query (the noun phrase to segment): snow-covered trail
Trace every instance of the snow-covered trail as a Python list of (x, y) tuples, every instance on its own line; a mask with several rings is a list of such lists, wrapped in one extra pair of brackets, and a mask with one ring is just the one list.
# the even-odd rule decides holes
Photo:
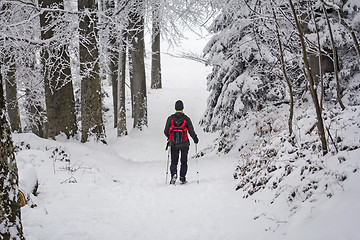
[[(112, 240), (119, 239), (151, 240), (166, 239), (188, 240), (199, 239), (248, 239), (253, 238), (255, 223), (249, 218), (254, 210), (243, 202), (240, 195), (234, 189), (235, 182), (231, 176), (236, 164), (236, 158), (212, 156), (195, 159), (191, 157), (195, 154), (194, 144), (190, 147), (189, 158), (188, 184), (172, 186), (165, 183), (168, 154), (165, 150), (166, 139), (163, 130), (167, 116), (174, 112), (174, 102), (179, 99), (183, 100), (185, 107), (184, 112), (191, 117), (200, 140), (199, 150), (209, 145), (214, 139), (214, 135), (203, 132), (197, 124), (205, 109), (208, 93), (206, 89), (206, 70), (201, 64), (187, 60), (174, 58), (165, 55), (162, 59), (165, 63), (163, 69), (163, 90), (148, 90), (148, 110), (149, 127), (142, 131), (130, 130), (129, 135), (121, 138), (116, 138), (116, 130), (111, 128), (111, 120), (107, 124), (108, 145), (96, 143), (81, 144), (75, 141), (54, 141), (38, 139), (32, 135), (20, 135), (15, 141), (31, 142), (32, 148), (19, 154), (19, 158), (26, 159), (36, 166), (40, 182), (39, 190), (40, 194), (33, 201), (37, 204), (36, 208), (24, 207), (23, 212), (24, 230), (28, 240), (71, 239), (77, 240), (100, 239)], [(69, 153), (71, 162), (67, 163), (48, 160), (53, 148), (59, 148)], [(69, 183), (68, 178), (72, 176), (76, 180), (76, 184)], [(129, 130), (132, 122), (128, 121)], [(200, 184), (196, 183), (199, 175)], [(252, 221), (252, 228), (247, 227)]]
[(196, 183), (194, 170), (189, 171), (189, 178), (190, 182), (186, 185), (179, 185), (173, 186), (165, 185), (164, 162), (138, 163), (118, 164), (113, 161), (104, 160), (100, 163), (94, 163), (97, 170), (91, 173), (84, 173), (76, 184), (59, 184), (66, 177), (50, 174), (41, 180), (40, 193), (36, 202), (39, 207), (32, 209), (26, 207), (23, 212), (24, 226), (28, 239), (72, 239), (76, 240), (89, 239), (150, 239), (237, 239), (241, 236), (248, 240), (253, 233), (247, 226), (252, 220), (243, 216), (251, 216), (251, 209), (242, 204), (240, 195), (233, 190), (231, 175), (232, 165), (224, 163), (227, 159), (220, 160), (210, 157), (206, 162), (199, 161), (200, 177), (200, 184)]
[[(14, 143), (21, 149), (17, 154), (17, 163), (24, 169), (35, 167), (39, 181), (39, 196), (33, 196), (29, 204), (22, 208), (22, 218), (26, 240), (131, 240), (190, 240), (289, 239), (294, 240), (311, 239), (357, 239), (360, 233), (356, 225), (359, 221), (357, 209), (360, 192), (358, 187), (359, 177), (351, 178), (344, 186), (345, 192), (328, 199), (321, 198), (317, 201), (305, 203), (301, 205), (290, 205), (286, 195), (277, 198), (275, 204), (269, 204), (273, 199), (268, 188), (246, 199), (242, 199), (243, 193), (233, 190), (238, 181), (233, 179), (232, 174), (240, 158), (235, 151), (219, 156), (213, 153), (194, 160), (195, 149), (192, 143), (189, 154), (188, 184), (172, 186), (165, 182), (167, 161), (168, 156), (165, 147), (166, 141), (163, 130), (166, 119), (174, 110), (174, 102), (179, 99), (183, 100), (185, 107), (184, 112), (191, 117), (200, 140), (199, 150), (206, 148), (215, 140), (216, 134), (204, 133), (198, 123), (205, 109), (208, 95), (206, 88), (206, 77), (209, 70), (195, 62), (163, 55), (162, 61), (163, 89), (157, 90), (148, 89), (148, 113), (149, 127), (141, 131), (132, 129), (130, 117), (128, 123), (129, 136), (116, 138), (116, 131), (113, 127), (111, 111), (107, 112), (105, 118), (108, 145), (91, 142), (83, 144), (76, 140), (67, 140), (59, 137), (56, 141), (41, 139), (32, 134), (13, 134)], [(111, 109), (112, 98), (105, 99), (105, 104)], [(296, 216), (291, 213), (290, 208), (297, 208)], [(348, 159), (355, 159), (356, 152), (352, 152)], [(197, 184), (197, 170), (199, 174), (200, 184)], [(20, 184), (23, 180), (24, 175), (20, 175)], [(31, 208), (31, 204), (37, 204), (36, 208)], [(70, 161), (60, 161), (61, 157)]]
[[(128, 137), (109, 139), (110, 148), (118, 154), (132, 162), (128, 168), (120, 170), (116, 173), (109, 169), (120, 182), (114, 186), (114, 192), (119, 195), (116, 201), (116, 210), (120, 216), (116, 221), (119, 227), (121, 239), (236, 239), (241, 235), (245, 236), (252, 233), (238, 227), (245, 226), (251, 219), (242, 219), (240, 213), (251, 210), (241, 204), (241, 196), (234, 191), (234, 181), (231, 174), (237, 162), (234, 158), (215, 157), (195, 159), (191, 157), (195, 154), (194, 144), (191, 145), (189, 156), (189, 169), (187, 177), (190, 182), (186, 185), (169, 186), (165, 181), (168, 154), (165, 150), (166, 139), (163, 133), (164, 126), (167, 116), (174, 112), (174, 104), (176, 100), (181, 99), (185, 106), (184, 112), (191, 117), (200, 140), (199, 149), (206, 147), (213, 141), (214, 136), (203, 132), (198, 123), (205, 109), (207, 96), (205, 74), (200, 64), (186, 60), (167, 57), (166, 60), (168, 65), (176, 68), (164, 69), (164, 85), (162, 90), (150, 90), (148, 99), (149, 111), (149, 127), (143, 131), (131, 130)], [(199, 175), (200, 184), (196, 184)], [(245, 214), (246, 217), (252, 214)]]
[[(228, 173), (232, 170), (231, 164), (226, 164), (216, 159), (207, 159), (207, 162), (200, 162), (200, 183), (196, 184), (194, 166), (192, 166), (189, 175), (190, 182), (186, 185), (179, 185), (173, 186), (165, 185), (164, 162), (138, 163), (132, 164), (127, 168), (119, 171), (118, 175), (111, 176), (117, 178), (117, 182), (103, 187), (102, 194), (107, 203), (104, 207), (101, 202), (91, 205), (100, 207), (89, 214), (98, 216), (97, 210), (100, 214), (98, 225), (104, 218), (106, 225), (110, 225), (117, 230), (114, 236), (109, 236), (105, 239), (228, 239), (235, 239), (247, 231), (238, 226), (245, 227), (251, 219), (245, 222), (240, 213), (246, 216), (251, 216), (247, 211), (246, 206), (242, 205), (238, 194), (233, 190), (231, 177)], [(94, 223), (96, 231), (92, 233), (93, 237), (101, 234), (101, 225), (96, 230), (96, 223)], [(112, 218), (109, 223), (107, 217), (112, 214)], [(211, 174), (218, 169), (216, 175)], [(201, 167), (206, 164), (206, 168)], [(122, 173), (125, 169), (126, 174)]]

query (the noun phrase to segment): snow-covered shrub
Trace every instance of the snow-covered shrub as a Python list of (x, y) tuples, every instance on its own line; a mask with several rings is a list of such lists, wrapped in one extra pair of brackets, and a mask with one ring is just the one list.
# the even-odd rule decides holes
[[(292, 137), (288, 137), (287, 129), (285, 125), (286, 119), (277, 116), (287, 109), (266, 108), (262, 113), (256, 113), (257, 119), (252, 112), (244, 120), (248, 124), (235, 126), (242, 126), (232, 138), (231, 144), (233, 153), (237, 151), (239, 158), (239, 164), (235, 170), (234, 177), (237, 181), (236, 190), (242, 191), (244, 199), (263, 191), (268, 191), (270, 196), (269, 203), (273, 203), (280, 199), (287, 199), (289, 206), (308, 201), (315, 201), (323, 196), (329, 198), (342, 190), (342, 182), (358, 171), (357, 163), (349, 162), (348, 151), (360, 151), (360, 137), (359, 132), (360, 106), (348, 107), (344, 112), (335, 107), (323, 113), (328, 133), (327, 141), (331, 152), (325, 156), (321, 155), (320, 143), (314, 131), (309, 131), (313, 128), (312, 109), (304, 106), (297, 108), (294, 124), (296, 128)], [(243, 132), (252, 133), (253, 138), (246, 139), (240, 138)], [(262, 123), (269, 127), (265, 133), (257, 127)], [(296, 208), (290, 210), (296, 212)]]
[(57, 147), (53, 149), (52, 152), (51, 158), (52, 158), (54, 162), (57, 161), (71, 162), (70, 161), (70, 154), (65, 150), (60, 147)]

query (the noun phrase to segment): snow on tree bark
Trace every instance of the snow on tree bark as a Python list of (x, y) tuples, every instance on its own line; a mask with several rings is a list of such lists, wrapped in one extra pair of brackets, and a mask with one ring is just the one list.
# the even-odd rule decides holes
[(325, 5), (323, 0), (321, 0), (322, 4), (323, 10), (326, 20), (329, 30), (329, 34), (330, 36), (332, 49), (333, 53), (333, 57), (334, 71), (337, 87), (337, 98), (340, 105), (343, 110), (345, 109), (345, 107), (342, 101), (341, 96), (341, 89), (339, 75), (338, 59), (337, 54), (337, 48), (336, 50), (335, 42), (332, 29), (328, 15), (326, 11)]
[(293, 4), (292, 0), (289, 0), (290, 5), (296, 25), (298, 32), (298, 33), (302, 48), (303, 59), (305, 67), (306, 75), (306, 79), (308, 80), (309, 84), (308, 84), (312, 98), (315, 107), (317, 118), (317, 124), (318, 132), (322, 145), (323, 156), (324, 155), (326, 155), (328, 151), (327, 143), (326, 140), (324, 124), (321, 112), (320, 105), (315, 87), (314, 83), (314, 79), (312, 74), (311, 72), (311, 68), (308, 61), (307, 51), (304, 37), (302, 28), (300, 25), (297, 15), (296, 10)]
[(13, 240), (24, 239), (21, 219), (20, 202), (18, 196), (18, 173), (10, 129), (7, 120), (7, 114), (5, 110), (5, 100), (2, 86), (3, 81), (0, 73), (0, 146), (0, 220), (0, 239), (6, 239)]
[(7, 61), (9, 66), (7, 72), (5, 81), (6, 97), (7, 110), (9, 117), (12, 132), (21, 132), (20, 116), (19, 111), (17, 95), (16, 71), (16, 66), (14, 62), (14, 58), (13, 56), (7, 59)]
[(132, 92), (134, 121), (133, 126), (135, 128), (141, 129), (148, 124), (147, 113), (147, 106), (146, 83), (145, 75), (144, 52), (144, 19), (142, 11), (144, 2), (141, 0), (135, 0), (129, 15), (130, 19), (129, 31), (129, 37), (131, 42), (131, 46), (132, 74)]
[(61, 10), (64, 10), (64, 4), (63, 0), (40, 0), (39, 3), (43, 8), (53, 8), (58, 11), (43, 11), (40, 16), (41, 34), (41, 39), (45, 41), (52, 39), (49, 45), (43, 48), (42, 53), (42, 64), (45, 89), (46, 109), (48, 124), (48, 129), (47, 133), (49, 138), (53, 138), (60, 133), (65, 133), (68, 138), (69, 138), (75, 135), (77, 131), (77, 126), (75, 112), (75, 104), (72, 80), (71, 75), (70, 59), (68, 51), (68, 44), (61, 41), (57, 35), (58, 29), (66, 15), (61, 13)]
[(127, 50), (126, 45), (126, 40), (125, 42), (126, 36), (125, 31), (123, 31), (123, 33), (121, 37), (119, 57), (118, 81), (118, 102), (117, 107), (118, 105), (117, 131), (117, 135), (118, 137), (122, 136), (127, 135), (126, 118), (126, 111), (125, 86), (126, 88), (125, 82), (126, 60), (126, 54)]
[[(113, 106), (114, 114), (114, 128), (118, 127), (117, 126), (118, 118), (118, 88), (119, 58), (120, 51), (119, 46), (119, 36), (120, 38), (115, 22), (109, 22), (109, 50), (108, 48), (109, 55), (109, 65), (110, 77), (112, 85)], [(105, 3), (105, 12), (107, 17), (113, 19), (115, 16), (116, 7), (115, 9), (115, 1), (111, 0), (107, 0)]]
[(159, 4), (155, 3), (153, 7), (152, 14), (152, 54), (151, 75), (151, 88), (154, 89), (158, 89), (162, 88), (161, 75), (160, 43), (160, 13)]
[(82, 78), (81, 83), (81, 117), (82, 119), (81, 124), (82, 128), (81, 133), (82, 133), (81, 142), (86, 142), (91, 135), (95, 136), (95, 140), (103, 140), (105, 133), (105, 129), (103, 124), (101, 106), (101, 89), (98, 58), (99, 56), (97, 42), (98, 37), (97, 20), (97, 1), (93, 0), (78, 0), (78, 8), (80, 13), (80, 21), (79, 25), (80, 41), (79, 51), (80, 55), (80, 73)]

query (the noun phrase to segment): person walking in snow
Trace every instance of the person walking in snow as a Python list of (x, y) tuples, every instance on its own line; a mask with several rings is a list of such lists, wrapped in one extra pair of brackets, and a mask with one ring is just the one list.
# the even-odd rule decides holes
[(171, 156), (171, 163), (170, 167), (171, 177), (170, 184), (175, 184), (177, 177), (177, 167), (180, 153), (181, 153), (180, 162), (181, 162), (180, 171), (180, 179), (181, 183), (186, 183), (186, 175), (188, 167), (187, 163), (188, 161), (188, 154), (190, 143), (188, 136), (188, 132), (193, 139), (196, 145), (199, 141), (197, 135), (195, 132), (193, 125), (189, 117), (183, 113), (184, 105), (182, 101), (178, 100), (175, 104), (175, 108), (176, 112), (168, 117), (165, 126), (164, 133), (168, 139), (168, 146), (170, 146)]

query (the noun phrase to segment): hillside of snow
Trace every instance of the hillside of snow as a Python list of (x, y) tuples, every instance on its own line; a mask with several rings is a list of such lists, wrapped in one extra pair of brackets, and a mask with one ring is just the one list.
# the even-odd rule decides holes
[[(237, 146), (232, 146), (226, 155), (219, 147), (218, 134), (204, 133), (198, 123), (205, 110), (208, 93), (206, 89), (206, 77), (210, 70), (199, 63), (162, 54), (163, 89), (157, 90), (148, 89), (148, 105), (149, 127), (143, 131), (133, 130), (131, 118), (128, 118), (129, 135), (117, 139), (110, 111), (105, 114), (107, 139), (107, 145), (95, 142), (81, 143), (77, 140), (68, 140), (60, 136), (55, 140), (41, 139), (30, 133), (13, 134), (14, 143), (17, 147), (17, 159), (20, 171), (20, 188), (29, 193), (29, 188), (37, 177), (39, 184), (37, 196), (30, 194), (30, 200), (26, 206), (22, 208), (22, 218), (26, 240), (81, 240), (98, 239), (115, 240), (120, 239), (149, 240), (170, 239), (183, 240), (292, 239), (315, 239), (319, 240), (340, 239), (357, 239), (360, 234), (360, 230), (357, 226), (360, 219), (360, 192), (359, 149), (340, 152), (346, 161), (339, 161), (339, 155), (327, 158), (320, 158), (327, 167), (337, 173), (344, 173), (346, 178), (331, 185), (333, 195), (329, 197), (316, 190), (309, 201), (298, 199), (291, 204), (286, 194), (282, 194), (273, 202), (275, 191), (267, 187), (249, 196), (241, 189), (236, 191), (242, 178), (238, 168), (246, 160), (238, 149), (245, 145), (248, 153), (254, 153), (254, 158), (259, 156), (257, 145), (262, 137), (253, 135), (256, 130), (255, 120), (272, 118), (278, 121), (279, 126), (286, 124), (287, 108), (267, 114), (254, 116), (241, 126), (235, 126), (242, 131), (228, 138)], [(189, 153), (189, 170), (187, 176), (189, 183), (185, 185), (170, 186), (166, 180), (168, 153), (165, 149), (166, 140), (163, 131), (167, 116), (174, 112), (174, 102), (179, 99), (183, 100), (185, 107), (184, 111), (192, 120), (199, 138), (198, 151), (202, 157), (195, 158), (196, 152), (192, 141)], [(304, 184), (296, 177), (302, 169), (294, 167), (294, 171), (279, 184), (285, 193)], [(343, 133), (345, 139), (353, 139), (357, 145), (359, 126), (347, 128), (350, 132)], [(270, 138), (273, 142), (269, 146), (275, 150), (292, 148)], [(309, 174), (314, 181), (327, 183), (326, 174)], [(307, 126), (309, 122), (298, 119), (299, 131), (306, 131), (300, 126)], [(108, 97), (103, 103), (111, 109), (112, 98)], [(358, 121), (359, 109), (355, 109), (353, 114), (354, 122)], [(199, 43), (187, 42), (189, 46), (199, 50)], [(275, 166), (284, 169), (286, 164), (278, 161)], [(110, 93), (111, 86), (104, 84), (104, 89)], [(271, 176), (281, 178), (281, 173), (273, 171), (279, 175)], [(234, 172), (238, 174), (234, 180)], [(351, 115), (351, 108), (347, 116)], [(224, 149), (229, 145), (224, 144)]]

